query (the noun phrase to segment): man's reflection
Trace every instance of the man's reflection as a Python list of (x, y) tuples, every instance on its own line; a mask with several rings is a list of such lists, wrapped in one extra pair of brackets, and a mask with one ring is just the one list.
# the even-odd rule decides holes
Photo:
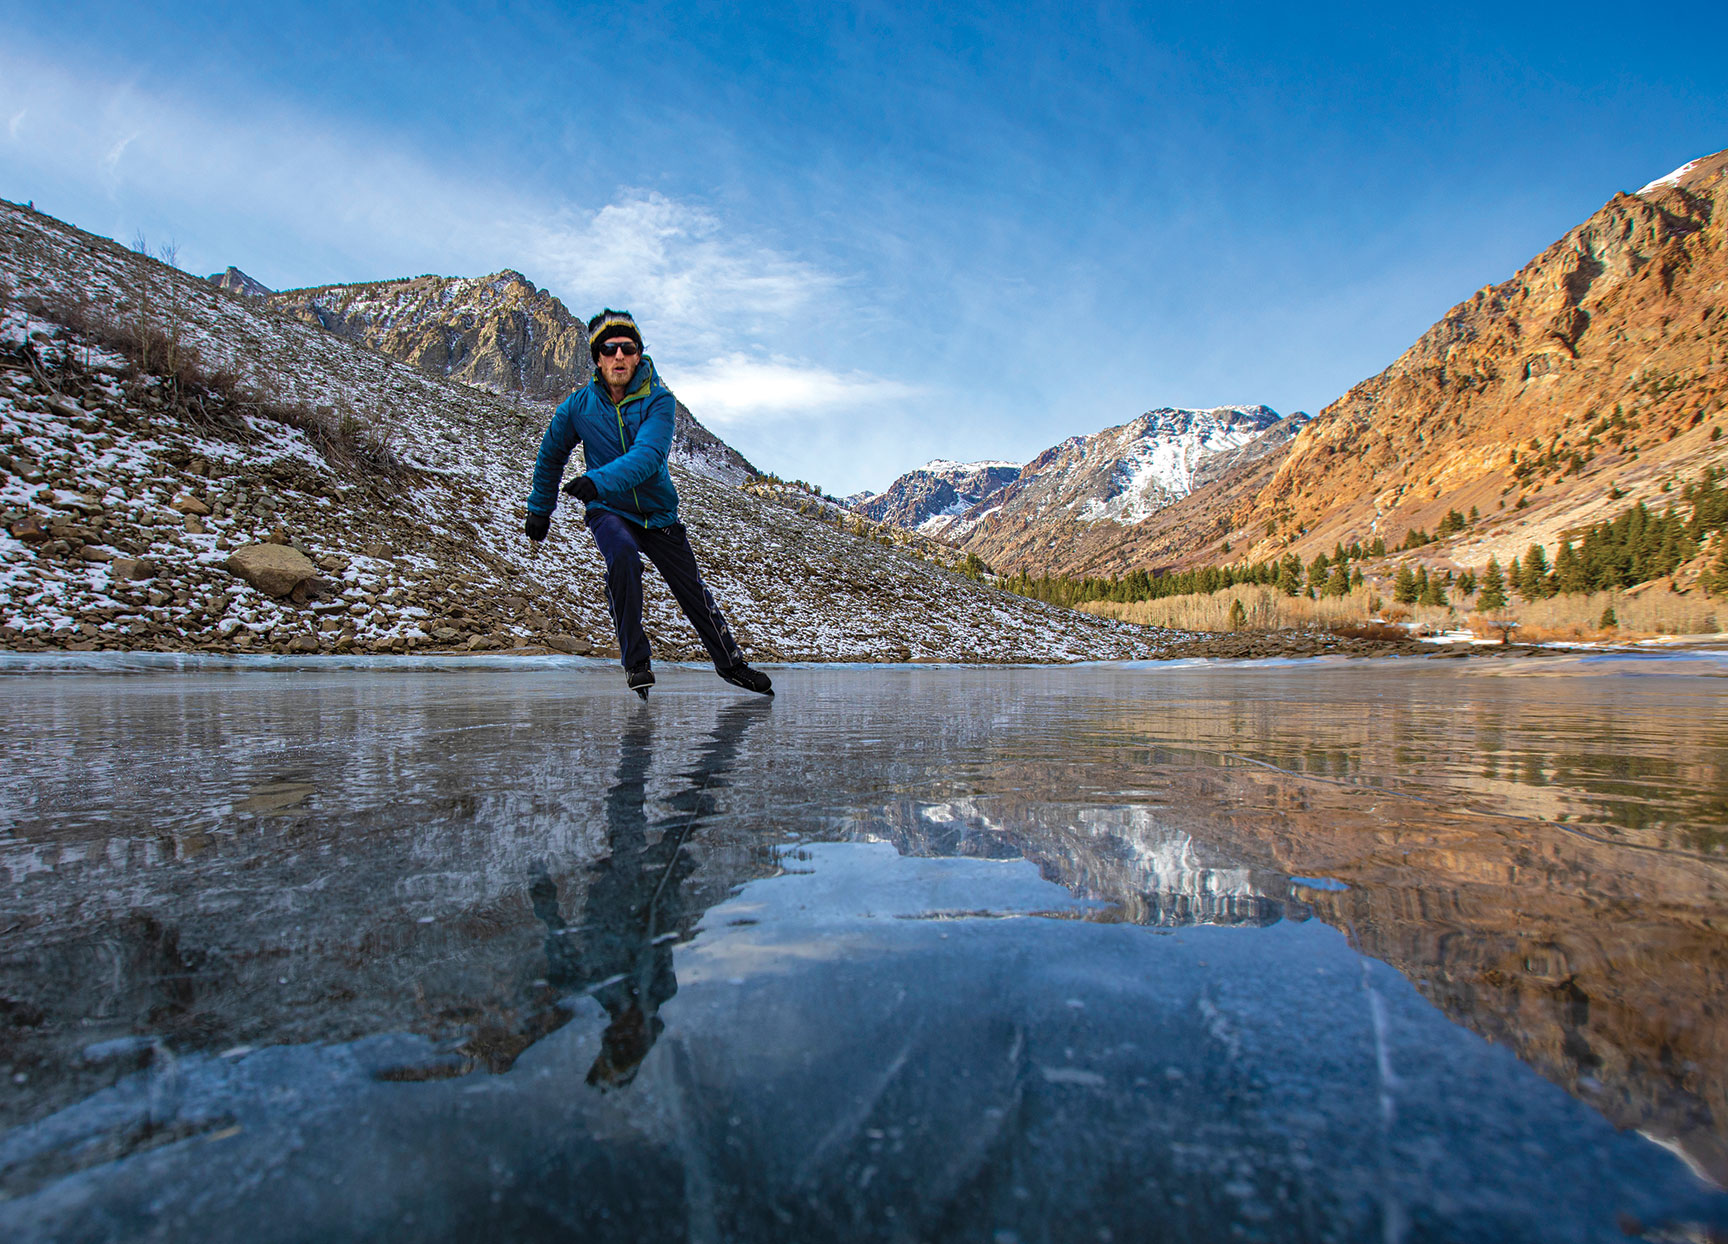
[(536, 916), (546, 925), (547, 983), (559, 994), (585, 989), (603, 1005), (611, 1018), (586, 1080), (602, 1090), (630, 1084), (664, 1026), (657, 1011), (677, 990), (672, 950), (704, 914), (685, 900), (684, 884), (697, 866), (686, 846), (715, 810), (717, 793), (737, 756), (745, 733), (767, 706), (753, 703), (729, 706), (721, 714), (692, 767), (680, 776), (684, 785), (669, 799), (671, 813), (650, 825), (646, 805), (646, 785), (652, 758), (652, 724), (636, 723), (620, 737), (617, 776), (603, 803), (609, 854), (590, 866), (591, 879), (580, 916), (568, 923), (559, 912), (557, 884), (543, 870), (531, 881), (530, 894)]

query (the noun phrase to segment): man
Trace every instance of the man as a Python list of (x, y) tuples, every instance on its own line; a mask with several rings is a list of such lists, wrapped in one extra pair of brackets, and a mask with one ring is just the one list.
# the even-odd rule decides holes
[(642, 554), (654, 563), (726, 681), (759, 694), (773, 695), (770, 678), (747, 665), (712, 595), (705, 588), (683, 525), (678, 520), (678, 498), (667, 464), (675, 420), (675, 400), (643, 350), (640, 332), (629, 312), (607, 309), (589, 321), (590, 352), (596, 368), (592, 382), (563, 400), (553, 416), (538, 452), (524, 533), (536, 543), (546, 538), (564, 468), (577, 442), (583, 443), (587, 471), (564, 486), (562, 491), (586, 503), (586, 522), (607, 564), (607, 594), (629, 687), (646, 700), (654, 680), (649, 642), (642, 626)]

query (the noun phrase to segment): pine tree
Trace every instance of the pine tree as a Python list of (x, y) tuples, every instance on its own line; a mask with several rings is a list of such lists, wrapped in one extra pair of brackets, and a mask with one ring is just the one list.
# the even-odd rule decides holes
[(1712, 570), (1706, 577), (1705, 582), (1706, 591), (1715, 596), (1728, 596), (1728, 533), (1718, 534), (1716, 541), (1718, 551)]
[(1418, 595), (1415, 577), (1408, 564), (1400, 564), (1395, 579), (1393, 596), (1395, 601), (1401, 604), (1411, 604), (1416, 602)]
[(1325, 593), (1328, 596), (1341, 598), (1348, 595), (1351, 585), (1351, 577), (1346, 565), (1343, 561), (1339, 561), (1334, 566), (1330, 576), (1326, 582)]
[(1301, 593), (1301, 573), (1299, 561), (1292, 556), (1285, 559), (1280, 563), (1276, 586), (1285, 596), (1294, 597)]
[(1313, 591), (1317, 592), (1324, 589), (1330, 565), (1329, 560), (1325, 554), (1317, 554), (1310, 564), (1308, 570), (1308, 585)]
[(1486, 611), (1505, 609), (1507, 602), (1503, 573), (1496, 558), (1491, 557), (1483, 575), (1481, 591), (1476, 604), (1477, 610)]
[(1369, 547), (1368, 555), (1372, 557), (1384, 557), (1386, 554), (1386, 546), (1383, 537), (1377, 535)]
[(1541, 545), (1532, 544), (1526, 552), (1523, 563), (1523, 581), (1519, 592), (1527, 600), (1545, 599), (1553, 594), (1548, 576), (1549, 572), (1545, 551)]
[(1581, 593), (1589, 590), (1588, 576), (1583, 561), (1574, 550), (1571, 540), (1562, 541), (1556, 555), (1554, 570), (1554, 578), (1557, 591), (1561, 593)]
[(1234, 598), (1228, 616), (1229, 627), (1233, 631), (1242, 629), (1246, 622), (1246, 611), (1240, 598)]

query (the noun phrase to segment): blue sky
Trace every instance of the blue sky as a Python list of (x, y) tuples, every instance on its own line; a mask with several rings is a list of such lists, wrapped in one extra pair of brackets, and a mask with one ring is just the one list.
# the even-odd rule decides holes
[(1065, 437), (1120, 423), (1153, 406), (1252, 403), (1315, 411), (1388, 363), (1450, 306), (1511, 272), (1607, 200), (1728, 143), (1728, 99), (1716, 62), (1728, 39), (1728, 7), (1698, 6), (1671, 20), (1639, 20), (1623, 5), (905, 5), (205, 4), (7, 3), (0, 76), (0, 193), (119, 240), (177, 241), (182, 267), (208, 273), (234, 263), (272, 287), (519, 268), (584, 316), (604, 304), (635, 309), (662, 372), (698, 415), (765, 469), (843, 492), (876, 487), (931, 457), (1025, 459)]

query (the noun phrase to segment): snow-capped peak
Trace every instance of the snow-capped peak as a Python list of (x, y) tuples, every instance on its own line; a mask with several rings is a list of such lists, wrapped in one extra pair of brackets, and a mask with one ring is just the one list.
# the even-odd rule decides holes
[(934, 474), (980, 471), (992, 469), (1019, 469), (1020, 463), (1003, 460), (986, 460), (966, 462), (942, 459), (934, 459), (915, 469)]
[(1702, 162), (1705, 157), (1699, 157), (1684, 164), (1670, 173), (1649, 183), (1636, 192), (1641, 195), (1646, 194), (1663, 186), (1676, 184), (1688, 173)]

